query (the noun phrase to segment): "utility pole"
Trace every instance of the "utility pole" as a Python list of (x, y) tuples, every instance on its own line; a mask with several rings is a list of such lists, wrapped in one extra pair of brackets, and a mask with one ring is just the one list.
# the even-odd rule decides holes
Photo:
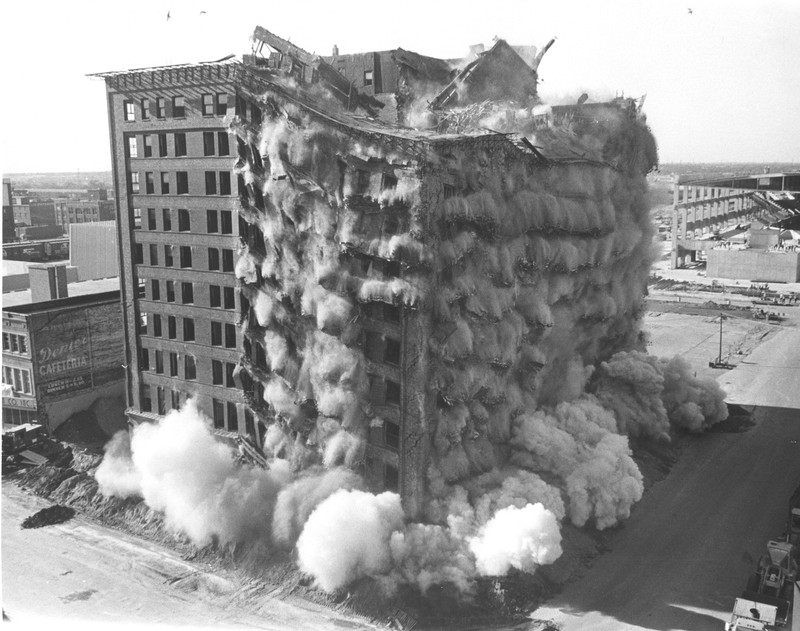
[(720, 312), (720, 325), (719, 348), (719, 354), (717, 362), (721, 365), (722, 343), (722, 328), (723, 318), (724, 316), (722, 312)]

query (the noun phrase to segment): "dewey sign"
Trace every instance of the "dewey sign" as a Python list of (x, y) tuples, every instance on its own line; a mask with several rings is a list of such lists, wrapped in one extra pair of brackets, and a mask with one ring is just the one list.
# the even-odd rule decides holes
[(36, 314), (29, 324), (31, 336), (37, 392), (44, 397), (61, 397), (76, 391), (86, 390), (124, 377), (124, 370), (121, 366), (123, 354), (123, 342), (119, 324), (119, 304), (115, 302), (107, 304), (65, 310), (57, 313), (47, 312)]

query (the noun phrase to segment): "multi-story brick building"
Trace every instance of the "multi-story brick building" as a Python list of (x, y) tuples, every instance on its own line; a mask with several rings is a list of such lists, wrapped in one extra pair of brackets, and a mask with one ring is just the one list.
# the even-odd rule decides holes
[(64, 231), (68, 233), (70, 224), (89, 223), (105, 221), (113, 221), (116, 217), (114, 201), (108, 199), (106, 189), (91, 189), (78, 198), (67, 198), (55, 200), (56, 216), (56, 221), (58, 225), (62, 226)]
[[(419, 130), (397, 125), (398, 111), (380, 114), (385, 104), (355, 87), (327, 61), (257, 27), (254, 39), (274, 50), (265, 56), (259, 44), (245, 60), (105, 73), (117, 194), (128, 373), (129, 418), (154, 420), (192, 393), (217, 428), (251, 435), (258, 444), (300, 466), (344, 464), (362, 471), (370, 488), (399, 490), (409, 515), (418, 516), (434, 489), (512, 464), (512, 422), (522, 411), (557, 401), (579, 370), (636, 343), (638, 331), (629, 324), (639, 310), (648, 267), (632, 262), (646, 259), (648, 226), (643, 175), (655, 161), (654, 144), (630, 98), (603, 107), (610, 122), (582, 115), (578, 105), (557, 129), (552, 116), (536, 113), (537, 62), (531, 66), (501, 39), (454, 75), (446, 72), (427, 114), (435, 129)], [(405, 107), (431, 88), (431, 75), (407, 73), (397, 84)], [(539, 147), (516, 130), (535, 131)]]
[(100, 74), (106, 80), (114, 180), (118, 207), (118, 239), (121, 255), (121, 282), (127, 355), (129, 416), (134, 419), (150, 419), (182, 404), (190, 394), (197, 395), (201, 409), (214, 419), (216, 427), (256, 435), (255, 421), (233, 376), (244, 342), (238, 325), (246, 308), (237, 290), (233, 264), (241, 230), (237, 215), (238, 195), (234, 170), (236, 145), (228, 130), (227, 116), (242, 113), (245, 104), (238, 91), (245, 71), (239, 62), (176, 66)]

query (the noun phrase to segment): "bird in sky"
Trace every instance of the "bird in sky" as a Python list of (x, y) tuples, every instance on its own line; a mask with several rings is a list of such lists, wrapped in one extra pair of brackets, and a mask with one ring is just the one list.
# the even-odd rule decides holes
[(168, 22), (171, 16), (170, 13), (169, 9), (167, 15), (166, 19)]
[(692, 8), (688, 8), (688, 14), (693, 14), (693, 10)]
[(200, 15), (205, 15), (206, 13), (206, 11), (200, 11)]

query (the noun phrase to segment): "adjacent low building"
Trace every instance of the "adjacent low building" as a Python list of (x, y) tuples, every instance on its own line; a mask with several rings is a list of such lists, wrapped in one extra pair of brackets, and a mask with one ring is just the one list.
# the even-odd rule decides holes
[[(119, 301), (120, 291), (110, 291), (94, 294), (40, 301), (3, 308), (2, 325), (3, 351), (3, 382), (6, 386), (3, 396), (2, 411), (4, 423), (18, 424), (37, 421), (53, 431), (73, 414), (89, 408), (100, 398), (124, 396), (124, 361), (122, 331), (122, 314)], [(42, 291), (48, 291), (50, 295), (63, 295), (66, 288), (66, 277), (59, 283), (59, 273), (44, 269), (42, 276)]]

